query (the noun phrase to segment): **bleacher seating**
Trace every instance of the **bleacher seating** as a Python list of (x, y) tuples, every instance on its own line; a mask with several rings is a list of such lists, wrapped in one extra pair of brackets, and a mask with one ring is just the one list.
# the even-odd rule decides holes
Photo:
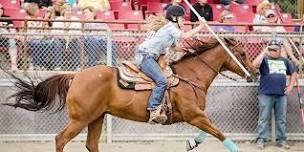
[(264, 0), (246, 0), (246, 4), (254, 6), (256, 6)]
[(105, 12), (98, 11), (96, 14), (96, 18), (98, 19), (107, 20), (115, 20), (114, 12), (113, 11), (109, 11)]
[[(12, 17), (10, 18), (19, 19), (24, 19), (26, 15), (26, 14), (25, 10), (21, 9), (5, 9), (4, 14), (5, 15)], [(14, 27), (19, 28), (23, 27), (22, 26), (22, 22), (24, 22), (19, 20), (19, 21), (14, 20), (13, 22), (14, 26)]]
[(167, 4), (166, 3), (152, 2), (148, 2), (147, 5), (147, 11), (145, 13), (147, 16), (151, 14), (155, 14), (162, 13), (164, 8)]
[(210, 4), (219, 4), (219, 0), (207, 0), (207, 3)]
[(231, 5), (231, 9), (232, 13), (236, 16), (236, 21), (240, 22), (251, 23), (252, 23), (253, 20), (255, 15), (253, 11), (253, 10), (252, 6), (251, 6), (247, 4), (244, 4), (240, 5)]
[(210, 5), (212, 8), (213, 13), (213, 17), (214, 21), (218, 21), (220, 18), (220, 14), (224, 9), (223, 5), (219, 4), (210, 4)]
[(184, 6), (186, 15), (185, 17), (186, 21), (190, 21), (190, 8), (184, 3), (181, 4)]
[(48, 10), (42, 9), (39, 10), (39, 15), (38, 16), (42, 18), (44, 17), (47, 11)]
[(112, 11), (118, 11), (123, 10), (121, 11), (126, 10), (132, 10), (132, 8), (131, 4), (127, 2), (117, 1), (111, 2), (110, 0), (110, 6)]
[[(118, 15), (118, 19), (120, 20), (135, 21), (144, 21), (143, 15), (141, 11), (123, 11), (125, 12), (120, 12)], [(125, 28), (128, 29), (134, 29), (134, 30), (138, 29), (138, 25), (134, 24), (125, 24)]]
[(115, 19), (118, 19), (118, 14), (119, 12), (123, 12), (132, 11), (132, 7), (130, 3), (126, 2), (117, 1), (113, 2), (110, 2), (111, 10), (115, 12), (114, 13)]
[[(109, 3), (110, 3), (111, 11), (103, 13), (98, 11), (97, 15), (97, 19), (112, 20), (123, 20), (142, 21), (147, 15), (161, 13), (163, 12), (163, 8), (169, 3), (173, 0), (128, 0), (130, 1), (122, 0), (110, 0)], [(232, 3), (230, 8), (233, 13), (236, 17), (237, 22), (251, 23), (254, 17), (255, 9), (256, 5), (263, 0), (246, 0), (246, 3), (241, 5)], [(25, 14), (24, 10), (20, 10), (20, 0), (1, 0), (0, 3), (4, 6), (5, 10), (4, 14), (12, 17), (13, 18), (24, 18)], [(223, 5), (219, 4), (219, 0), (206, 0), (211, 6), (213, 10), (213, 15), (214, 21), (218, 21), (221, 13), (224, 9)], [(277, 11), (279, 16), (283, 23), (288, 24), (293, 24), (292, 18), (290, 14), (281, 14), (280, 11), (281, 11), (278, 5), (273, 6)], [(186, 20), (190, 20), (190, 9), (185, 4), (183, 0), (182, 3), (186, 11)], [(143, 7), (139, 7), (143, 13), (139, 13), (139, 11), (134, 12), (134, 8), (132, 8), (131, 2), (137, 2), (135, 4)], [(81, 19), (85, 19), (81, 11), (77, 11), (72, 13)], [(137, 29), (137, 25), (132, 24), (124, 25), (125, 28), (130, 29)], [(111, 23), (110, 27), (116, 29), (123, 27), (118, 24), (112, 25)], [(40, 10), (39, 17), (43, 17), (47, 10)], [(14, 24), (16, 27), (21, 26), (21, 21), (14, 21)], [(293, 31), (294, 27), (286, 27), (287, 31)], [(196, 0), (188, 0), (193, 4), (199, 2)]]
[[(283, 24), (294, 24), (293, 19), (292, 21), (292, 17), (290, 13), (280, 13), (280, 18)], [(283, 27), (289, 32), (293, 32), (294, 31), (294, 27), (289, 26), (285, 26), (287, 27)]]
[[(158, 1), (160, 1), (161, 3), (171, 3), (172, 2), (172, 0), (158, 0)], [(154, 0), (154, 1), (157, 1), (157, 0)], [(153, 1), (153, 0), (152, 0)]]
[[(290, 13), (282, 13), (281, 10), (280, 6), (277, 4), (276, 3), (273, 7), (273, 8), (276, 12), (277, 16), (278, 14), (279, 20), (280, 20), (282, 24), (294, 24), (292, 17)], [(294, 31), (294, 27), (287, 26), (283, 27), (287, 30), (285, 31), (292, 32)]]
[[(111, 21), (115, 20), (114, 11), (109, 11), (105, 12), (97, 12), (96, 16), (97, 20), (110, 21)], [(108, 24), (111, 29), (114, 30), (120, 30), (124, 29), (124, 25), (120, 24), (108, 23), (110, 24)]]
[(5, 9), (20, 9), (20, 0), (1, 0), (1, 2), (0, 2), (3, 6)]
[(85, 18), (85, 16), (84, 16), (82, 11), (72, 11), (72, 15), (77, 17), (81, 20), (84, 20)]

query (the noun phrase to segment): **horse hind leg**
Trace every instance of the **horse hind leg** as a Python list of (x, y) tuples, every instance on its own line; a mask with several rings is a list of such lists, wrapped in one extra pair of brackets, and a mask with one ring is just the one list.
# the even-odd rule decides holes
[(104, 117), (104, 115), (101, 116), (95, 120), (93, 122), (89, 123), (88, 127), (88, 131), (86, 144), (86, 148), (87, 148), (89, 152), (99, 152), (98, 145), (99, 140), (102, 132), (102, 128)]
[(196, 145), (191, 147), (190, 145), (190, 149), (188, 149), (188, 145), (186, 150), (190, 150), (194, 148), (203, 141), (206, 136), (206, 133), (208, 133), (215, 137), (224, 143), (224, 145), (229, 151), (230, 152), (237, 152), (239, 151), (237, 147), (230, 139), (226, 139), (222, 132), (216, 127), (213, 125), (207, 116), (204, 112), (200, 110), (195, 116), (187, 121), (190, 124), (195, 126), (199, 128), (203, 131), (197, 138), (195, 138)]
[(87, 125), (87, 123), (82, 121), (74, 120), (70, 120), (68, 124), (65, 128), (65, 129), (60, 132), (55, 138), (56, 146), (56, 152), (63, 152), (64, 147), (67, 143), (81, 132)]

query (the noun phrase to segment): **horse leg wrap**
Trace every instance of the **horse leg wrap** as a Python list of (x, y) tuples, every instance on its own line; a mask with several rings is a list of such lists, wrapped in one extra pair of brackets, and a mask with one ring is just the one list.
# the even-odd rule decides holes
[(226, 138), (223, 142), (224, 146), (230, 151), (228, 152), (239, 152), (239, 150), (235, 143), (230, 140), (231, 139)]
[(198, 136), (193, 140), (195, 140), (197, 144), (199, 144), (203, 143), (207, 136), (207, 133), (203, 132), (205, 131), (200, 131), (202, 132), (198, 135), (200, 136)]
[(199, 144), (200, 144), (206, 139), (207, 135), (203, 130), (196, 138), (192, 139), (188, 139), (186, 142), (186, 147), (187, 151), (189, 151), (197, 147), (198, 145)]

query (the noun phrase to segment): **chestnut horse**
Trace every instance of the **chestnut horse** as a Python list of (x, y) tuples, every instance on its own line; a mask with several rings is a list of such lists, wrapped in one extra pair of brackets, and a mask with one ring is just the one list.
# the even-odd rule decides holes
[[(15, 84), (20, 90), (12, 96), (16, 99), (15, 103), (6, 103), (5, 105), (21, 108), (32, 111), (39, 111), (48, 110), (55, 106), (58, 106), (56, 110), (62, 110), (66, 105), (69, 121), (65, 128), (55, 137), (56, 145), (56, 152), (63, 152), (64, 146), (82, 131), (88, 125), (86, 148), (91, 152), (99, 152), (98, 145), (105, 114), (110, 114), (125, 119), (142, 122), (147, 122), (149, 118), (149, 112), (146, 110), (150, 91), (140, 91), (126, 90), (119, 87), (117, 83), (118, 81), (117, 69), (112, 67), (99, 65), (74, 74), (62, 74), (53, 76), (37, 84), (25, 81), (17, 77), (12, 76), (17, 80)], [(172, 65), (178, 75), (191, 81), (197, 85), (197, 87), (186, 81), (182, 81), (175, 87), (170, 88), (170, 98), (173, 109), (173, 123), (180, 122), (186, 122), (197, 127), (201, 130), (212, 135), (222, 141), (228, 150), (232, 152), (238, 151), (237, 147), (231, 140), (227, 140), (223, 134), (208, 118), (205, 111), (205, 107), (207, 90), (214, 79), (221, 71), (229, 70), (243, 77), (246, 75), (218, 42), (213, 47), (207, 49), (202, 46), (193, 46), (192, 48), (195, 52), (189, 53), (177, 62)], [(246, 53), (238, 42), (233, 40), (225, 39), (225, 42), (240, 62), (253, 73), (256, 69), (252, 65)], [(59, 97), (59, 101), (55, 99)]]

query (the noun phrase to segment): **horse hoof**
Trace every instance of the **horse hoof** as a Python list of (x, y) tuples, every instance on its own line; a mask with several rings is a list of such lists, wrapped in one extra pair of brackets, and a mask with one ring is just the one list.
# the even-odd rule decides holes
[(198, 145), (194, 139), (188, 139), (186, 142), (186, 150), (189, 151), (197, 147)]

